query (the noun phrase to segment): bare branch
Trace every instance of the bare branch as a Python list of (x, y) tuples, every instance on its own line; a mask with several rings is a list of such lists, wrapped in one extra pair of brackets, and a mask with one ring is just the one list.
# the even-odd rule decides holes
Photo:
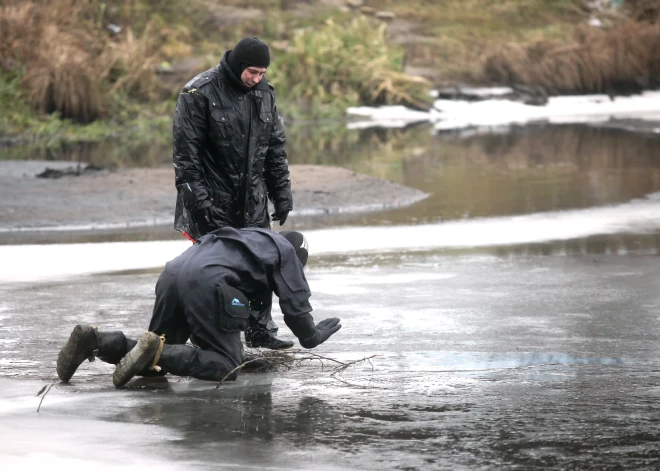
[[(40, 408), (45, 397), (48, 393), (55, 383), (54, 382), (50, 384), (43, 394), (40, 401), (39, 405), (37, 409), (37, 412), (39, 412)], [(47, 387), (44, 387), (37, 395), (37, 396), (41, 394), (44, 390)]]
[(294, 349), (296, 350), (278, 351), (260, 351), (257, 357), (250, 356), (249, 360), (239, 365), (228, 373), (216, 386), (217, 389), (232, 375), (242, 369), (248, 364), (259, 361), (266, 361), (268, 365), (257, 369), (262, 370), (266, 369), (271, 370), (282, 367), (289, 371), (295, 366), (305, 366), (314, 361), (320, 362), (322, 371), (325, 371), (326, 363), (330, 363), (334, 365), (329, 376), (347, 385), (366, 388), (365, 386), (355, 385), (337, 376), (350, 367), (362, 362), (368, 362), (373, 370), (374, 366), (371, 360), (379, 355), (373, 355), (356, 360), (350, 361), (342, 361), (321, 355), (306, 350)]

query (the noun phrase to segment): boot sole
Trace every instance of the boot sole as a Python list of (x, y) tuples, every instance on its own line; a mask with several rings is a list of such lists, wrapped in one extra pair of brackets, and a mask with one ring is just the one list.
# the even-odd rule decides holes
[[(88, 336), (94, 335), (94, 328), (88, 325), (79, 324), (75, 326), (69, 338), (58, 354), (56, 368), (57, 374), (62, 382), (68, 382), (71, 378), (77, 369), (89, 356), (93, 351), (93, 346), (91, 346), (91, 353), (86, 355), (82, 351), (86, 347), (85, 342), (90, 340)], [(80, 355), (78, 359), (76, 354)]]
[(146, 332), (138, 341), (135, 347), (122, 358), (117, 366), (113, 375), (113, 383), (118, 389), (127, 383), (136, 375), (147, 368), (154, 359), (159, 347), (160, 341), (159, 337), (155, 334), (151, 332)]

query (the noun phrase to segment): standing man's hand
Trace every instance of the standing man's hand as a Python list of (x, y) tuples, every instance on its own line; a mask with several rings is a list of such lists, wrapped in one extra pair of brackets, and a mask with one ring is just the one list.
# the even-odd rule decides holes
[(288, 216), (289, 211), (280, 211), (276, 210), (275, 212), (271, 214), (272, 220), (275, 221), (279, 221), (280, 226), (284, 225), (285, 222)]
[(195, 219), (198, 227), (201, 232), (200, 236), (210, 232), (216, 228), (213, 222), (213, 215), (211, 207), (206, 208), (202, 208), (195, 212)]

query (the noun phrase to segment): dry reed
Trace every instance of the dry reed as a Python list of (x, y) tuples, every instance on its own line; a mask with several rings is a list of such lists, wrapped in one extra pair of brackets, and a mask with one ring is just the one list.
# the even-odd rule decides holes
[(512, 85), (520, 84), (542, 86), (550, 94), (596, 93), (621, 94), (634, 93), (660, 85), (660, 25), (627, 21), (605, 30), (586, 26), (577, 28), (571, 42), (562, 45), (546, 42), (539, 42), (527, 48), (514, 45), (507, 46), (489, 57), (485, 61), (484, 73), (486, 78), (497, 83)]
[(141, 97), (148, 96), (154, 82), (154, 56), (151, 45), (144, 39), (136, 39), (129, 30), (114, 38), (93, 24), (93, 4), (71, 0), (52, 0), (34, 1), (6, 0), (0, 7), (0, 68), (6, 71), (22, 70), (21, 88), (26, 99), (33, 107), (47, 113), (58, 112), (62, 117), (85, 123), (96, 119), (103, 111), (103, 91), (132, 93)]
[(637, 21), (653, 23), (657, 23), (660, 16), (660, 0), (626, 0), (624, 3), (624, 11), (632, 18)]

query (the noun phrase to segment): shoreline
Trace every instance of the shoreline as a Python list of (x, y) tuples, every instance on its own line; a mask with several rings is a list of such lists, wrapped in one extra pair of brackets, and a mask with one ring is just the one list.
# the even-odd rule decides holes
[[(80, 175), (66, 175), (59, 178), (37, 178), (36, 175), (48, 169), (63, 171), (70, 170), (75, 163), (40, 161), (0, 161), (0, 181), (6, 196), (0, 204), (0, 244), (43, 243), (85, 238), (95, 234), (97, 239), (103, 240), (129, 237), (141, 231), (154, 232), (160, 238), (176, 238), (180, 236), (172, 227), (176, 194), (174, 183), (174, 169), (170, 166), (111, 170), (105, 169), (85, 170), (87, 163), (80, 167)], [(339, 167), (311, 165), (290, 165), (294, 210), (284, 227), (292, 227), (296, 219), (316, 218), (331, 215), (379, 211), (410, 205), (427, 197), (427, 193), (386, 180), (356, 173)]]

